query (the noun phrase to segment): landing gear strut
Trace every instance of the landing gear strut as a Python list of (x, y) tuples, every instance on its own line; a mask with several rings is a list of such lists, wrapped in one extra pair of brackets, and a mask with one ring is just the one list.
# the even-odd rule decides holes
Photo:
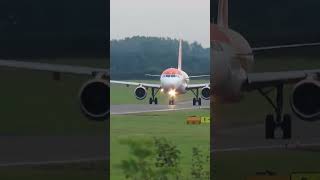
[(175, 99), (172, 97), (169, 101), (169, 105), (174, 105), (175, 103)]
[(151, 92), (152, 97), (150, 97), (149, 102), (149, 104), (152, 104), (154, 101), (154, 104), (158, 104), (158, 99), (155, 97), (156, 95), (159, 91), (159, 89), (155, 90), (155, 88), (151, 88), (151, 90), (152, 94)]
[(282, 136), (283, 139), (290, 139), (291, 137), (291, 117), (288, 113), (283, 115), (283, 84), (276, 86), (276, 103), (274, 103), (270, 97), (269, 98), (268, 93), (272, 91), (268, 90), (270, 91), (264, 91), (260, 89), (259, 90), (259, 91), (273, 107), (275, 112), (275, 117), (273, 114), (269, 114), (266, 116), (265, 123), (265, 138), (268, 139), (273, 139), (275, 138), (274, 133), (277, 128), (281, 128), (283, 133)]
[(191, 88), (191, 92), (194, 94), (195, 98), (193, 98), (193, 106), (197, 105), (197, 102), (200, 107), (201, 105), (201, 98), (199, 98), (199, 89), (194, 90), (192, 89)]

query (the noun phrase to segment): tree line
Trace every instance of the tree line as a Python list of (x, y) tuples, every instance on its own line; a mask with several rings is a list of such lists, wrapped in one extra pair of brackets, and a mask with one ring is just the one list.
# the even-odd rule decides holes
[[(177, 39), (154, 37), (134, 36), (136, 37), (127, 38), (119, 40), (112, 40), (110, 50), (111, 66), (111, 75), (113, 79), (130, 79), (145, 78), (145, 74), (154, 74), (159, 75), (167, 68), (173, 67), (177, 69), (178, 57), (179, 40)], [(209, 74), (210, 70), (209, 64), (210, 62), (210, 49), (202, 47), (202, 45), (197, 42), (189, 42), (183, 41), (182, 46), (182, 69), (189, 74), (194, 75), (205, 74)]]

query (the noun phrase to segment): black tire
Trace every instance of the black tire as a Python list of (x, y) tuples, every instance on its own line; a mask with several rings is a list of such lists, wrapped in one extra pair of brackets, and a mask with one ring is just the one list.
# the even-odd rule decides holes
[(197, 99), (193, 98), (193, 106), (197, 105), (196, 104), (196, 100)]
[(152, 104), (153, 100), (151, 97), (149, 100), (149, 104)]
[(289, 114), (285, 114), (283, 117), (283, 120), (281, 125), (283, 132), (283, 139), (290, 139), (291, 137), (291, 116)]
[(274, 120), (274, 116), (272, 114), (268, 114), (266, 117), (265, 122), (265, 138), (268, 139), (274, 139), (275, 124)]
[(158, 102), (158, 99), (156, 98), (155, 97), (154, 102), (157, 106)]
[(198, 101), (198, 105), (201, 106), (201, 98), (199, 98)]

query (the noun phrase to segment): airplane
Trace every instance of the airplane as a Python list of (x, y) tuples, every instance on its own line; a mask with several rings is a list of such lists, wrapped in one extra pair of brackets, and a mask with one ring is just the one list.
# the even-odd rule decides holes
[(59, 80), (61, 76), (61, 73), (65, 73), (79, 75), (84, 75), (92, 77), (91, 79), (84, 83), (79, 92), (79, 100), (81, 112), (87, 117), (91, 120), (102, 121), (108, 119), (110, 113), (109, 96), (110, 89), (109, 82), (109, 70), (100, 68), (96, 68), (77, 66), (65, 65), (31, 62), (11, 60), (6, 60), (2, 59), (0, 62), (0, 66), (4, 67), (24, 69), (40, 71), (45, 71), (53, 73), (54, 80)]
[[(209, 75), (188, 76), (187, 73), (182, 70), (182, 40), (180, 39), (179, 43), (178, 64), (178, 68), (169, 68), (163, 71), (161, 75), (157, 75), (145, 74), (148, 76), (156, 77), (160, 77), (160, 84), (152, 84), (148, 83), (132, 82), (111, 80), (110, 83), (127, 85), (128, 86), (130, 85), (137, 86), (134, 92), (135, 96), (138, 100), (142, 100), (146, 98), (148, 88), (151, 88), (151, 96), (149, 99), (149, 104), (158, 104), (158, 100), (156, 96), (159, 91), (165, 93), (169, 95), (169, 105), (175, 105), (175, 97), (180, 94), (184, 94), (190, 90), (194, 94), (193, 103), (194, 106), (198, 104), (200, 107), (201, 105), (201, 97), (203, 99), (208, 100), (210, 97), (210, 87), (209, 83), (197, 84), (189, 84), (191, 78), (205, 77), (209, 77)], [(201, 87), (200, 96), (199, 98), (199, 90)]]
[[(228, 0), (219, 0), (217, 21), (210, 24), (211, 59), (211, 76), (213, 83), (211, 85), (211, 98), (218, 102), (225, 103), (235, 103), (240, 101), (243, 96), (243, 92), (249, 92), (256, 90), (269, 102), (274, 109), (274, 114), (267, 114), (265, 120), (265, 139), (275, 139), (275, 129), (282, 129), (282, 139), (291, 139), (291, 115), (283, 113), (283, 88), (285, 84), (295, 84), (290, 97), (290, 104), (293, 111), (300, 119), (307, 121), (314, 121), (320, 119), (320, 69), (304, 70), (296, 71), (252, 73), (252, 69), (254, 62), (254, 53), (258, 51), (265, 51), (283, 48), (292, 48), (310, 46), (318, 46), (320, 43), (291, 44), (274, 46), (252, 48), (244, 37), (237, 32), (229, 28), (228, 19)], [(275, 89), (276, 93), (275, 100), (269, 93)]]

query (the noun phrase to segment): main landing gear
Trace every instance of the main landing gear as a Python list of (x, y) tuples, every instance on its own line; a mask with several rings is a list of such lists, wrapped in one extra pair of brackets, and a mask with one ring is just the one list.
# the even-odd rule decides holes
[(283, 84), (280, 85), (276, 86), (276, 100), (275, 104), (272, 100), (268, 95), (271, 91), (264, 91), (260, 89), (259, 90), (259, 91), (266, 99), (272, 106), (274, 108), (275, 114), (269, 114), (266, 116), (265, 123), (265, 138), (268, 139), (274, 139), (275, 137), (275, 131), (277, 128), (281, 128), (283, 133), (282, 136), (283, 139), (290, 139), (291, 137), (291, 117), (288, 113), (283, 115)]
[(159, 89), (155, 90), (155, 88), (151, 88), (152, 94), (151, 92), (152, 97), (150, 97), (149, 102), (149, 104), (154, 104), (152, 103), (157, 104), (158, 104), (158, 99), (155, 97), (156, 95), (159, 91)]
[(197, 102), (200, 107), (201, 105), (201, 98), (199, 98), (199, 90), (197, 89), (195, 90), (191, 89), (191, 91), (195, 96), (195, 98), (193, 98), (193, 106), (197, 105)]

